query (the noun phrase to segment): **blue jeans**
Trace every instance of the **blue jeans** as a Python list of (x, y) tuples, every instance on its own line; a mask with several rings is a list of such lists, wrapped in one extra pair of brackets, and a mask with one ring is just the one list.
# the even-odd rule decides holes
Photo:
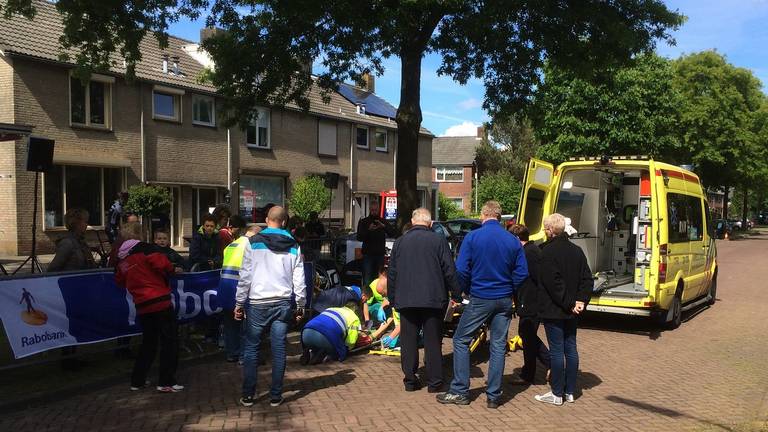
[(363, 255), (362, 283), (361, 289), (366, 289), (373, 280), (377, 278), (379, 269), (384, 263), (384, 256), (372, 255)]
[(330, 357), (335, 360), (339, 358), (335, 347), (327, 339), (323, 334), (313, 329), (304, 328), (301, 335), (302, 346), (307, 349), (310, 349), (314, 352), (321, 353)]
[(257, 371), (262, 337), (265, 330), (269, 328), (270, 334), (272, 357), (272, 379), (269, 398), (274, 399), (281, 397), (286, 363), (286, 336), (288, 325), (292, 318), (292, 311), (289, 299), (266, 305), (246, 305), (246, 320), (242, 396), (255, 396), (256, 392)]
[(221, 313), (223, 314), (222, 319), (224, 326), (224, 338), (226, 355), (230, 358), (241, 357), (244, 344), (243, 321), (238, 321), (234, 319), (232, 310), (225, 310)]
[(486, 394), (489, 400), (497, 401), (502, 393), (502, 380), (505, 363), (505, 355), (509, 328), (512, 312), (512, 298), (504, 298), (488, 300), (473, 297), (463, 311), (453, 338), (453, 356), (454, 375), (450, 388), (450, 393), (467, 396), (469, 391), (470, 357), (469, 347), (471, 340), (484, 323), (490, 323), (490, 355)]
[(544, 325), (549, 346), (551, 370), (551, 388), (552, 392), (555, 396), (562, 397), (563, 393), (574, 394), (576, 386), (576, 379), (579, 366), (579, 361), (576, 341), (577, 323), (577, 319), (546, 320), (542, 320)]

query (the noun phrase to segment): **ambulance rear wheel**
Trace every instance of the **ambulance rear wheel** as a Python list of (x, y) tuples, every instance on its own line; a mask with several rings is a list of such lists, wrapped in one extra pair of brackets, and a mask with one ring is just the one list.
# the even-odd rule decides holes
[(682, 290), (678, 290), (678, 291), (674, 297), (670, 307), (669, 319), (666, 323), (667, 329), (672, 330), (678, 328), (681, 324), (682, 306), (682, 302), (681, 298), (682, 294)]
[(710, 306), (714, 305), (716, 301), (717, 287), (717, 273), (715, 273), (709, 287), (709, 301), (706, 303)]

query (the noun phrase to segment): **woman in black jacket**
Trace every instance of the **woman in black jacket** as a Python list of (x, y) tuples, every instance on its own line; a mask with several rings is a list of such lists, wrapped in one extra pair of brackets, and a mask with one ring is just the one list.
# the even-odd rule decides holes
[(576, 343), (577, 318), (584, 310), (590, 299), (593, 286), (593, 278), (583, 251), (577, 246), (571, 243), (565, 233), (565, 217), (556, 213), (544, 218), (544, 227), (548, 240), (543, 246), (539, 275), (543, 290), (540, 299), (540, 316), (545, 327), (550, 351), (551, 375), (551, 391), (543, 395), (537, 395), (535, 400), (556, 405), (562, 405), (563, 401), (573, 402), (579, 361)]

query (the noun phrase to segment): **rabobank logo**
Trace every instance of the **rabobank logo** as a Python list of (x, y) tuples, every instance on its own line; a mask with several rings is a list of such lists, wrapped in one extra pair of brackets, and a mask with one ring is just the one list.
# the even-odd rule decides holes
[(19, 304), (26, 303), (26, 310), (21, 311), (21, 318), (26, 324), (34, 326), (39, 326), (43, 325), (47, 322), (48, 318), (47, 314), (40, 310), (35, 309), (33, 305), (36, 301), (30, 292), (23, 288), (22, 289), (22, 295)]

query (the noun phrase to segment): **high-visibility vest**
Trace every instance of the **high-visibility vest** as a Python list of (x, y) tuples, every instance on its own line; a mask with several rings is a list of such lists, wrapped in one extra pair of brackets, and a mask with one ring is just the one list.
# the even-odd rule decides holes
[(220, 276), (218, 298), (222, 305), (226, 309), (233, 309), (235, 302), (234, 300), (239, 280), (239, 272), (241, 268), (244, 254), (246, 247), (249, 243), (249, 238), (245, 236), (241, 236), (228, 245), (224, 250), (223, 255), (223, 263)]

